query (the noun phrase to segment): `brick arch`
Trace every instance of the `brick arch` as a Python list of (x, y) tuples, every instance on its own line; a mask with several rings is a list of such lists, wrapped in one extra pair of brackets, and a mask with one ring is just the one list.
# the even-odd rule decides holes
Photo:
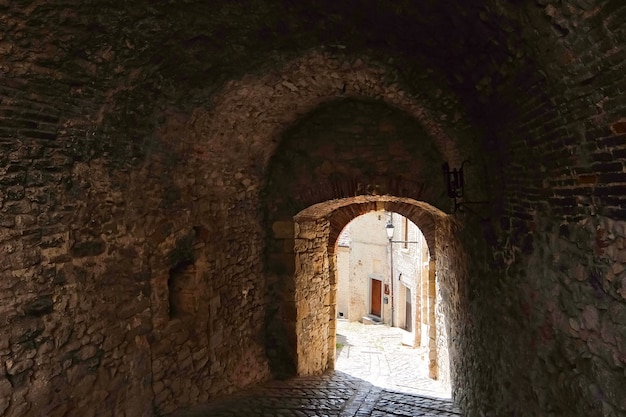
[[(294, 60), (272, 74), (249, 76), (226, 85), (223, 92), (217, 95), (211, 110), (197, 110), (192, 118), (198, 152), (193, 155), (203, 155), (208, 145), (203, 138), (209, 138), (216, 149), (244, 146), (261, 160), (265, 172), (260, 203), (266, 207), (265, 219), (267, 229), (265, 273), (270, 304), (265, 318), (266, 334), (265, 344), (270, 368), (276, 377), (318, 371), (328, 366), (328, 357), (316, 358), (317, 362), (302, 368), (295, 336), (300, 313), (309, 307), (296, 305), (294, 298), (296, 272), (311, 265), (299, 263), (294, 252), (302, 249), (296, 236), (303, 233), (315, 240), (315, 234), (330, 231), (328, 219), (320, 217), (309, 225), (313, 230), (298, 230), (293, 218), (301, 211), (316, 204), (345, 198), (380, 199), (390, 202), (389, 195), (401, 198), (390, 208), (406, 216), (432, 236), (434, 227), (429, 225), (427, 211), (448, 207), (438, 164), (446, 160), (453, 164), (459, 162), (459, 152), (455, 142), (420, 101), (405, 94), (397, 84), (387, 82), (393, 71), (359, 60), (351, 61), (324, 53), (314, 52)], [(323, 175), (313, 178), (292, 174), (272, 176), (275, 158), (283, 153), (286, 135), (308, 120), (319, 121), (320, 111), (348, 103), (380, 109), (379, 114), (387, 114), (395, 122), (390, 126), (383, 120), (370, 131), (376, 136), (376, 146), (383, 146), (386, 152), (383, 163), (376, 152), (368, 161), (373, 161), (384, 169), (365, 170), (356, 174), (335, 171), (336, 175)], [(276, 185), (285, 179), (298, 178), (298, 183), (286, 185), (283, 191)], [(425, 212), (411, 209), (420, 199), (433, 206), (424, 205)], [(395, 164), (404, 157), (407, 162), (406, 170), (399, 173)], [(407, 146), (425, 146), (419, 152), (403, 153)], [(328, 240), (324, 240), (322, 258), (328, 262)], [(420, 135), (416, 136), (398, 135), (404, 128)], [(335, 235), (341, 222), (338, 216), (333, 231)], [(328, 353), (332, 347), (325, 346), (316, 351)], [(427, 147), (434, 150), (433, 156), (427, 157)], [(303, 154), (308, 157), (317, 147)], [(394, 140), (381, 141), (384, 135)], [(345, 92), (341, 88), (344, 82), (348, 86)], [(325, 144), (335, 143), (331, 137)], [(250, 116), (254, 116), (254, 123), (250, 123)], [(282, 81), (277, 84), (277, 73)], [(350, 159), (339, 159), (341, 164)], [(430, 237), (429, 247), (435, 241)], [(322, 162), (326, 155), (317, 158)]]
[[(190, 146), (189, 155), (205, 163), (213, 155), (205, 150), (208, 144), (213, 149), (249, 148), (257, 156), (265, 169), (273, 155), (285, 127), (293, 125), (302, 117), (321, 105), (330, 101), (343, 98), (378, 100), (410, 115), (421, 124), (444, 158), (454, 165), (463, 161), (453, 135), (454, 126), (440, 121), (447, 119), (447, 115), (434, 108), (424, 97), (417, 97), (407, 93), (400, 85), (399, 74), (393, 69), (372, 61), (366, 56), (353, 57), (339, 56), (324, 51), (311, 51), (270, 71), (256, 75), (247, 75), (241, 79), (229, 81), (212, 99), (210, 107), (195, 109), (190, 119), (186, 122), (190, 135), (181, 135), (180, 127), (176, 126), (178, 138), (188, 136), (187, 143), (179, 143), (181, 147)], [(458, 102), (456, 98), (440, 90), (441, 98), (451, 103)], [(467, 129), (463, 124), (459, 132)], [(459, 106), (457, 113), (463, 114)]]
[[(435, 247), (436, 231), (436, 224), (438, 217), (445, 215), (434, 207), (426, 203), (406, 198), (401, 198), (384, 196), (371, 198), (374, 201), (346, 203), (347, 205), (334, 209), (329, 215), (330, 228), (329, 235), (329, 252), (333, 253), (336, 248), (336, 243), (342, 231), (352, 220), (361, 215), (369, 212), (383, 210), (397, 213), (407, 218), (415, 224), (423, 234), (428, 245), (431, 256), (434, 259), (436, 255)], [(322, 202), (322, 206), (327, 205)]]

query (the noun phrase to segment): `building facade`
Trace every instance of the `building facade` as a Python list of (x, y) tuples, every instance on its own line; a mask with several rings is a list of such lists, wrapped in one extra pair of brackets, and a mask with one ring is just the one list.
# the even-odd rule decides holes
[[(435, 272), (431, 267), (428, 244), (418, 227), (406, 217), (390, 212), (372, 212), (356, 218), (343, 230), (337, 242), (337, 313), (339, 318), (366, 323), (381, 323), (403, 329), (403, 344), (417, 348), (424, 348), (428, 350), (430, 376), (449, 384), (449, 364), (444, 317), (437, 317), (437, 288)], [(386, 232), (391, 224), (393, 233), (390, 240)], [(444, 316), (440, 310), (439, 316)]]

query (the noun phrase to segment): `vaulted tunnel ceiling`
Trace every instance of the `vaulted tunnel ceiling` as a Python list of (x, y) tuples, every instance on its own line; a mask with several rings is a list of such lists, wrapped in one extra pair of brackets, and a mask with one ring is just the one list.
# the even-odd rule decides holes
[(528, 16), (511, 4), (511, 10), (477, 1), (463, 2), (428, 1), (395, 3), (351, 1), (343, 2), (293, 2), (280, 3), (250, 2), (222, 7), (195, 3), (177, 4), (165, 12), (167, 28), (159, 27), (161, 39), (150, 39), (159, 48), (150, 59), (164, 77), (196, 88), (209, 87), (214, 83), (249, 72), (253, 72), (321, 45), (340, 53), (355, 55), (366, 54), (396, 68), (403, 77), (404, 88), (417, 95), (427, 93), (428, 89), (450, 89), (467, 101), (468, 109), (497, 92), (497, 86), (509, 80), (535, 73), (537, 69), (531, 62), (533, 43), (525, 44), (522, 39)]
[[(198, 99), (206, 100), (206, 93), (220, 86), (225, 80), (262, 69), (309, 49), (324, 46), (348, 54), (368, 54), (398, 69), (404, 76), (407, 89), (416, 95), (425, 86), (436, 84), (438, 88), (450, 89), (466, 101), (469, 109), (497, 93), (499, 87), (514, 79), (527, 77), (541, 69), (535, 54), (550, 52), (541, 47), (551, 27), (550, 16), (546, 15), (549, 1), (451, 1), (431, 0), (392, 2), (334, 1), (292, 1), (272, 2), (255, 0), (234, 2), (186, 1), (164, 2), (141, 2), (120, 6), (118, 2), (106, 1), (54, 4), (47, 2), (9, 2), (0, 7), (11, 11), (13, 17), (5, 21), (4, 40), (14, 60), (26, 60), (52, 72), (69, 89), (87, 85), (98, 90), (117, 86), (121, 82), (150, 84), (175, 100), (182, 94), (188, 100), (190, 91), (202, 91)], [(33, 31), (39, 34), (38, 42), (32, 38)], [(25, 65), (16, 71), (30, 71)], [(584, 11), (584, 2), (580, 2), (580, 13)], [(41, 78), (50, 76), (41, 70)]]
[[(75, 149), (84, 149), (85, 158), (111, 152), (140, 157), (150, 148), (151, 137), (163, 121), (163, 114), (172, 108), (185, 111), (197, 107), (211, 107), (211, 100), (228, 81), (250, 74), (271, 74), (281, 64), (320, 48), (353, 61), (361, 56), (385, 66), (399, 77), (395, 80), (408, 95), (417, 98), (457, 140), (463, 156), (469, 158), (479, 149), (488, 149), (495, 171), (507, 158), (510, 141), (498, 129), (511, 119), (528, 112), (545, 113), (559, 105), (553, 97), (564, 94), (579, 95), (593, 104), (601, 99), (593, 84), (596, 76), (593, 65), (586, 65), (588, 44), (595, 37), (607, 37), (602, 46), (606, 51), (605, 73), (622, 55), (610, 56), (610, 42), (620, 14), (611, 14), (621, 3), (616, 0), (601, 2), (573, 0), (565, 4), (559, 0), (411, 1), (267, 1), (257, 0), (230, 2), (195, 1), (143, 2), (128, 4), (104, 0), (89, 2), (68, 1), (63, 3), (13, 1), (0, 4), (4, 17), (1, 53), (6, 57), (4, 91), (17, 102), (23, 99), (47, 110), (52, 124), (62, 117), (60, 135), (70, 139)], [(350, 93), (350, 84), (343, 87)]]

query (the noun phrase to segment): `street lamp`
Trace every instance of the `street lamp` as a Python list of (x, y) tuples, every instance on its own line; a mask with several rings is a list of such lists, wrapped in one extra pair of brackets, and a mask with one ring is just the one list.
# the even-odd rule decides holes
[[(394, 234), (394, 226), (392, 222), (393, 217), (393, 213), (390, 213), (390, 217), (385, 227), (386, 232), (389, 244), (390, 258), (390, 267), (391, 285), (390, 289), (391, 297), (391, 326), (394, 327), (394, 273), (393, 250), (393, 243), (413, 244), (417, 244), (422, 243), (418, 240), (414, 241), (402, 240), (393, 240)], [(400, 276), (402, 275), (401, 273), (397, 280), (400, 280)]]
[[(385, 227), (385, 230), (388, 238), (390, 254), (390, 276), (391, 286), (390, 290), (391, 294), (391, 327), (394, 327), (394, 281), (393, 276), (394, 278), (393, 261), (393, 244), (392, 240), (394, 235), (394, 227), (392, 223), (392, 218), (391, 216)], [(390, 215), (393, 216), (393, 214)]]
[(390, 241), (393, 239), (394, 231), (394, 227), (390, 219), (387, 223), (385, 227), (385, 228), (389, 242)]

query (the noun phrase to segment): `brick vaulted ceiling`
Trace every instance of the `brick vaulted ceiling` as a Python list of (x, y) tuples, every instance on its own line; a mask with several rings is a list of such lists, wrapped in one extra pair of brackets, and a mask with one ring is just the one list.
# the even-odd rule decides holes
[[(618, 103), (604, 101), (604, 89), (619, 89), (619, 65), (625, 54), (618, 46), (623, 33), (619, 27), (625, 10), (620, 0), (501, 0), (341, 1), (170, 1), (121, 3), (116, 1), (4, 1), (0, 2), (0, 73), (2, 136), (47, 139), (62, 137), (85, 159), (110, 154), (129, 161), (140, 160), (149, 151), (151, 139), (170, 110), (183, 111), (199, 106), (210, 106), (211, 100), (228, 81), (248, 74), (269, 73), (279, 64), (321, 48), (335, 55), (366, 56), (392, 70), (402, 91), (421, 100), (444, 128), (454, 129), (459, 148), (470, 148), (461, 155), (466, 158), (487, 149), (494, 183), (502, 181), (500, 171), (512, 155), (534, 161), (533, 153), (517, 151), (535, 144), (524, 139), (525, 132), (509, 132), (508, 126), (522, 126), (527, 119), (540, 123), (540, 133), (551, 134), (560, 147), (565, 140), (554, 128), (577, 120), (562, 120), (562, 114), (581, 114), (574, 103), (584, 102), (586, 112), (603, 114), (603, 106), (614, 108)], [(584, 127), (606, 136), (606, 123)], [(546, 145), (548, 154), (557, 145)], [(342, 86), (350, 94), (351, 84)], [(544, 186), (536, 179), (534, 187)]]
[[(552, 83), (562, 82), (564, 77), (580, 80), (593, 78), (593, 74), (576, 72), (576, 65), (584, 57), (586, 45), (576, 38), (618, 6), (620, 1), (604, 2), (604, 7), (596, 6), (594, 1), (524, 0), (458, 1), (431, 0), (413, 1), (241, 1), (235, 2), (185, 1), (134, 2), (120, 7), (120, 1), (97, 1), (83, 2), (69, 0), (61, 2), (35, 1), (3, 1), (0, 5), (2, 16), (1, 69), (5, 76), (0, 85), (9, 97), (26, 82), (41, 102), (56, 108), (64, 106), (74, 114), (99, 113), (90, 99), (96, 96), (102, 102), (132, 109), (125, 124), (134, 131), (152, 119), (143, 117), (166, 102), (205, 100), (227, 80), (268, 67), (280, 61), (320, 46), (350, 54), (366, 53), (395, 68), (403, 75), (404, 88), (412, 94), (429, 96), (433, 107), (446, 106), (446, 100), (437, 99), (443, 91), (457, 95), (472, 117), (492, 123), (511, 113), (518, 103), (530, 100), (529, 93), (539, 100)], [(543, 86), (544, 90), (534, 91), (533, 86)], [(150, 86), (139, 92), (136, 86)], [(609, 28), (612, 22), (609, 18), (604, 27)]]
[[(183, 110), (208, 105), (228, 80), (237, 79), (245, 74), (266, 73), (280, 64), (319, 47), (338, 55), (367, 56), (393, 70), (403, 91), (424, 101), (443, 125), (462, 130), (472, 125), (472, 134), (466, 135), (459, 146), (489, 150), (497, 166), (508, 159), (509, 152), (529, 143), (503, 140), (512, 132), (495, 132), (513, 118), (535, 119), (539, 108), (553, 126), (561, 113), (559, 106), (579, 100), (601, 107), (603, 95), (597, 84), (600, 78), (606, 88), (616, 87), (618, 67), (625, 54), (617, 46), (622, 35), (619, 26), (624, 11), (620, 0), (498, 0), (344, 1), (170, 1), (121, 3), (116, 1), (4, 1), (0, 2), (0, 61), (2, 104), (0, 132), (3, 136), (48, 139), (63, 136), (86, 159), (106, 153), (141, 158), (168, 109)], [(30, 107), (46, 116), (26, 114), (20, 122), (14, 119)]]

